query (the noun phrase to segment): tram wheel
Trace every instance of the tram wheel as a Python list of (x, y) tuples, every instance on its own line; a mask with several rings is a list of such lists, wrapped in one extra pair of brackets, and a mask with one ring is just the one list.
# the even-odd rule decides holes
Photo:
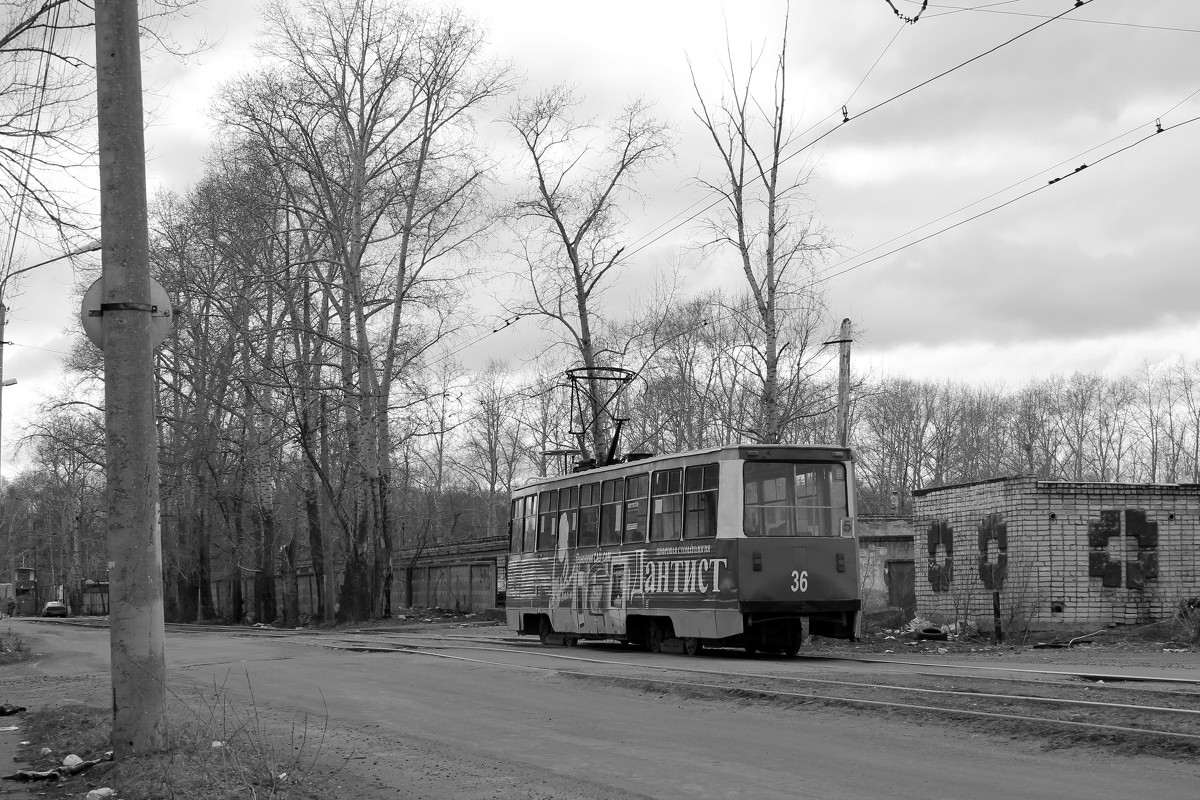
[(750, 655), (753, 655), (757, 653), (759, 649), (758, 643), (745, 643), (744, 648), (745, 652)]
[(656, 621), (652, 620), (648, 623), (645, 639), (647, 650), (652, 653), (660, 653), (662, 648), (663, 638), (663, 630), (661, 624)]
[(702, 651), (702, 645), (698, 637), (685, 637), (683, 640), (683, 651), (686, 656), (696, 656)]
[(539, 623), (538, 633), (541, 644), (545, 646), (550, 644), (550, 638), (553, 632), (548, 618), (542, 617)]

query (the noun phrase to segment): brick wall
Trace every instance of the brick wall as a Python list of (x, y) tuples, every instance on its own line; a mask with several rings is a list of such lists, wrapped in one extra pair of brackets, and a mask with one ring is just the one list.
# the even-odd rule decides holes
[(1035, 624), (1059, 623), (1072, 626), (1100, 626), (1145, 623), (1169, 619), (1180, 599), (1200, 596), (1200, 487), (1193, 485), (1153, 485), (1047, 482), (1028, 476), (913, 492), (917, 560), (916, 589), (918, 614), (928, 618), (976, 621), (985, 631), (992, 628), (994, 590), (999, 592), (1002, 622), (1010, 628), (1027, 620)]

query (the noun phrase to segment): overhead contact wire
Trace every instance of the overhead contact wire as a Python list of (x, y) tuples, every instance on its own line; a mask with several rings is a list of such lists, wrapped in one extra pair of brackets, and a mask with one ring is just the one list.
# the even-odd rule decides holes
[[(847, 108), (844, 112), (843, 122), (836, 127), (830, 129), (781, 159), (781, 165), (810, 149), (852, 120), (856, 120), (928, 85), (958, 70), (995, 52), (1089, 4), (1095, 0), (1079, 0), (1078, 4), (966, 60), (870, 107), (856, 114), (850, 114)], [(622, 257), (620, 261), (626, 261), (686, 223), (691, 222), (723, 202), (723, 198), (717, 198), (705, 206), (701, 210), (668, 229), (664, 234), (638, 247), (632, 249)]]
[[(795, 151), (783, 157), (779, 163), (784, 164), (809, 149), (842, 127), (847, 122), (860, 118), (944, 77), (1007, 46), (1055, 21), (1060, 20), (1077, 9), (1090, 4), (1094, 0), (1081, 0), (1076, 4), (1055, 16), (1051, 17), (1036, 25), (958, 64), (868, 108), (861, 112), (852, 115), (846, 114), (842, 123), (820, 135)], [(722, 198), (718, 198), (705, 205), (698, 211), (681, 219), (661, 233), (640, 245), (635, 244), (642, 239), (634, 240), (635, 245), (619, 258), (619, 262), (626, 262), (630, 259), (685, 225), (694, 221), (723, 202)], [(444, 355), (432, 363), (439, 363), (508, 327), (524, 315), (518, 315), (515, 319), (488, 333), (484, 333)], [(823, 282), (858, 267), (887, 256), (939, 234), (971, 220), (968, 219), (897, 249), (844, 271), (816, 279), (817, 283)], [(851, 94), (847, 101), (846, 106), (878, 63), (894, 42), (903, 26), (901, 26), (869, 69), (867, 74)], [(717, 321), (731, 315), (726, 313), (708, 321)], [(971, 218), (975, 219), (995, 209), (990, 210)], [(671, 220), (652, 230), (658, 231)], [(560, 298), (565, 295), (566, 290), (560, 293)], [(1020, 199), (1019, 196), (1005, 205)], [(835, 114), (831, 113), (824, 118), (827, 119)], [(697, 203), (692, 203), (688, 208), (694, 207)], [(1029, 192), (1023, 197), (1033, 193)]]
[[(823, 283), (928, 240), (948, 231), (961, 226), (1006, 207), (1046, 189), (1062, 181), (1072, 177), (1089, 168), (1094, 167), (1135, 147), (1155, 137), (1159, 134), (1200, 120), (1199, 116), (1168, 126), (1158, 126), (1155, 131), (1088, 164), (1083, 164), (1071, 172), (1053, 179), (1013, 198), (884, 253), (835, 272), (827, 272), (813, 282)], [(840, 264), (830, 268), (836, 270)]]

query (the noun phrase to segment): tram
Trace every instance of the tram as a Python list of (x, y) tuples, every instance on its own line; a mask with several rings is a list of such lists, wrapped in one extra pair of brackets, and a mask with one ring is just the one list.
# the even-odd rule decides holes
[(742, 647), (748, 652), (781, 652), (794, 656), (802, 645), (804, 619), (811, 634), (848, 639), (857, 638), (861, 611), (853, 484), (853, 456), (848, 448), (780, 444), (732, 446), (654, 457), (627, 456), (625, 462), (530, 483), (512, 493), (506, 609), (508, 625), (521, 634), (537, 634), (543, 644), (575, 645), (579, 640), (612, 640), (641, 645), (654, 652), (677, 646), (690, 656), (704, 647)]

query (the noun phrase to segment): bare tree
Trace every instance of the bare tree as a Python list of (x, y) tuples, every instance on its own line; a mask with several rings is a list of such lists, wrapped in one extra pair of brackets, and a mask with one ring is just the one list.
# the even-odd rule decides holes
[(1012, 425), (1015, 452), (1009, 454), (1007, 462), (1010, 474), (1031, 474), (1043, 479), (1055, 479), (1061, 477), (1065, 454), (1064, 432), (1059, 424), (1059, 410), (1057, 396), (1058, 381), (1052, 380), (1035, 381), (1021, 389), (1015, 398), (1014, 419)]
[[(472, 113), (510, 87), (507, 71), (484, 61), (482, 32), (458, 11), (429, 12), (383, 0), (306, 0), (297, 3), (273, 2), (265, 11), (270, 24), (265, 54), (275, 67), (230, 87), (222, 104), (224, 122), (262, 144), (289, 185), (287, 198), (293, 223), (321, 244), (312, 271), (335, 319), (330, 329), (332, 355), (336, 358), (348, 464), (356, 479), (339, 498), (335, 516), (343, 529), (346, 569), (339, 602), (343, 619), (382, 615), (390, 580), (395, 525), (392, 490), (392, 427), (403, 378), (450, 329), (450, 315), (460, 295), (456, 257), (486, 228), (482, 205), (487, 166), (473, 144)], [(311, 448), (304, 449), (314, 469), (321, 469)]]
[[(18, 498), (6, 498), (5, 505), (19, 506), (22, 500), (27, 503), (21, 539), (31, 544), (27, 566), (36, 566), (44, 579), (53, 584), (63, 584), (69, 605), (78, 613), (81, 608), (80, 590), (84, 580), (103, 581), (107, 577), (106, 560), (107, 544), (103, 525), (104, 497), (103, 421), (101, 415), (84, 412), (80, 406), (60, 397), (46, 400), (20, 440), (20, 447), (32, 457), (37, 467), (24, 472), (16, 482)], [(8, 574), (12, 574), (13, 539), (10, 534)]]
[(816, 219), (805, 191), (813, 171), (798, 159), (797, 136), (790, 117), (787, 59), (787, 20), (785, 16), (782, 42), (776, 59), (771, 96), (764, 101), (753, 93), (759, 57), (752, 56), (748, 65), (740, 70), (728, 48), (725, 92), (714, 102), (706, 99), (693, 72), (693, 84), (698, 104), (695, 114), (707, 132), (721, 164), (721, 176), (699, 181), (718, 201), (716, 213), (707, 220), (705, 248), (715, 253), (731, 248), (740, 262), (749, 302), (731, 308), (753, 334), (746, 351), (757, 379), (756, 418), (747, 434), (761, 442), (779, 442), (793, 417), (810, 409), (794, 407), (806, 396), (796, 383), (807, 379), (802, 367), (812, 359), (811, 348), (820, 343), (811, 335), (823, 326), (824, 302), (815, 280), (815, 267), (834, 245), (822, 224)]
[(1200, 484), (1200, 361), (1187, 361), (1181, 356), (1175, 363), (1175, 376), (1183, 403), (1183, 407), (1187, 412), (1187, 417), (1190, 434), (1186, 436), (1189, 460), (1192, 467), (1192, 482)]
[(520, 401), (507, 365), (498, 361), (491, 361), (473, 382), (474, 412), (466, 421), (460, 456), (453, 458), (456, 468), (482, 489), (485, 505), (485, 537), (500, 536), (502, 527), (498, 508), (506, 507), (521, 456), (518, 445), (523, 426), (520, 415), (515, 413)]
[[(8, 227), (8, 237), (0, 233), (0, 267), (8, 268), (16, 238), (47, 225), (62, 239), (93, 226), (83, 205), (75, 203), (69, 188), (82, 170), (95, 170), (95, 80), (90, 59), (94, 56), (75, 33), (94, 27), (94, 12), (90, 4), (73, 0), (0, 0), (0, 227)], [(170, 36), (170, 22), (186, 15), (198, 0), (145, 0), (141, 4), (141, 32), (152, 41), (151, 48), (177, 55), (193, 54), (207, 46), (202, 41), (182, 45)]]
[(0, 255), (0, 263), (7, 265), (17, 236), (48, 222), (63, 237), (83, 222), (64, 193), (66, 172), (88, 164), (93, 150), (90, 127), (96, 110), (90, 99), (96, 83), (86, 61), (71, 42), (71, 31), (92, 25), (90, 8), (67, 0), (6, 0), (0, 3), (0, 225), (10, 228), (12, 241), (0, 235), (0, 244), (7, 245)]
[(1066, 445), (1069, 468), (1065, 477), (1070, 480), (1079, 481), (1093, 478), (1089, 461), (1089, 449), (1095, 429), (1095, 421), (1104, 379), (1098, 373), (1085, 373), (1076, 371), (1066, 380), (1057, 382), (1056, 403), (1058, 411), (1058, 423)]
[(513, 226), (521, 242), (522, 273), (532, 297), (512, 310), (540, 316), (561, 334), (585, 369), (590, 416), (577, 434), (582, 458), (604, 459), (614, 435), (605, 421), (604, 406), (612, 399), (598, 378), (597, 368), (615, 366), (607, 360), (619, 357), (626, 347), (615, 342), (601, 307), (601, 297), (613, 284), (622, 265), (624, 216), (620, 203), (634, 194), (636, 176), (668, 156), (670, 138), (667, 126), (651, 114), (651, 107), (641, 100), (630, 101), (600, 132), (579, 118), (579, 99), (566, 87), (557, 87), (516, 102), (506, 119), (518, 137), (528, 169), (525, 188), (512, 209)]

